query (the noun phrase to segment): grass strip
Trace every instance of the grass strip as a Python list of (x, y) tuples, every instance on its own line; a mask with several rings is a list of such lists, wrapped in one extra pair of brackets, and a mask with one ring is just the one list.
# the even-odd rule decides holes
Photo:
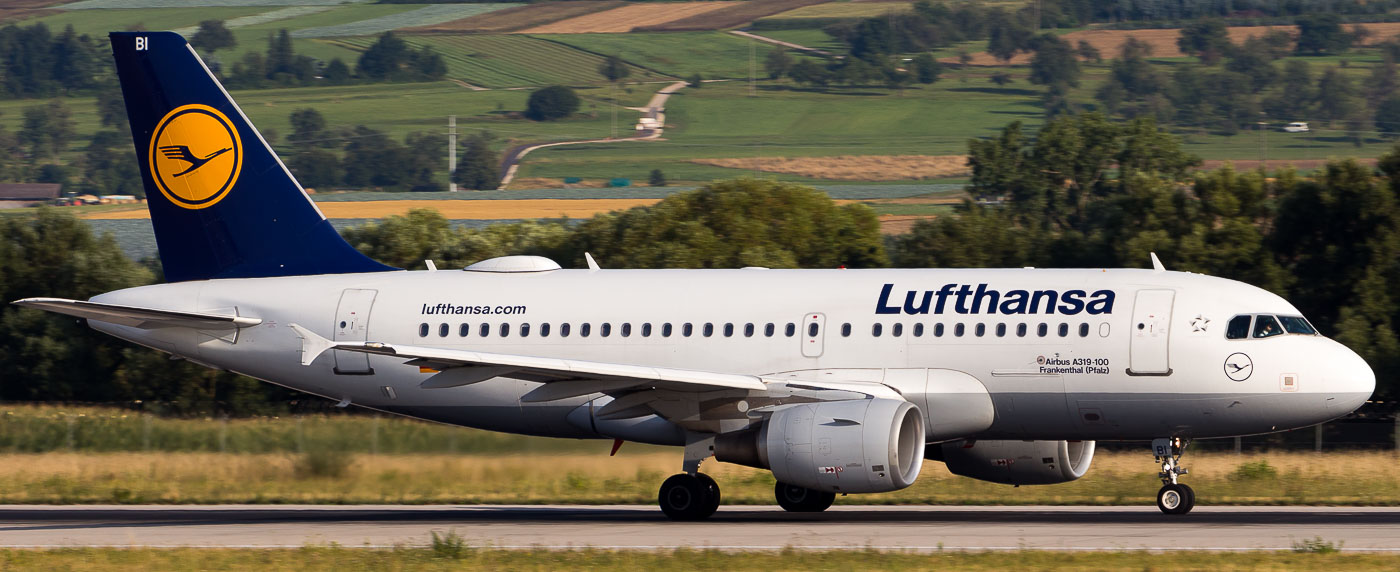
[(1331, 551), (1218, 553), (1208, 552), (1175, 552), (1155, 555), (1139, 551), (1103, 552), (1061, 552), (1026, 550), (1006, 552), (941, 551), (932, 554), (867, 550), (835, 551), (789, 550), (757, 552), (679, 549), (671, 551), (537, 550), (496, 550), (469, 546), (453, 540), (450, 534), (425, 548), (359, 549), (336, 546), (307, 547), (298, 549), (158, 549), (88, 548), (41, 550), (0, 550), (0, 569), (94, 571), (150, 570), (228, 570), (255, 569), (260, 571), (421, 570), (606, 570), (610, 572), (720, 570), (1026, 570), (1206, 570), (1217, 571), (1276, 570), (1304, 571), (1321, 570), (1392, 569), (1400, 565), (1400, 555), (1347, 553)]
[[(605, 443), (590, 443), (597, 446), (593, 452), (524, 455), (495, 453), (386, 455), (350, 454), (317, 447), (301, 454), (137, 453), (57, 453), (0, 455), (0, 504), (654, 504), (657, 488), (666, 476), (679, 472), (680, 451), (627, 445), (618, 457), (608, 457)], [(1237, 455), (1222, 453), (1188, 455), (1185, 462), (1201, 505), (1279, 506), (1400, 506), (1400, 475), (1390, 469), (1396, 457), (1388, 453), (1290, 453)], [(1048, 486), (1011, 487), (952, 475), (942, 463), (926, 462), (917, 484), (898, 492), (838, 497), (840, 504), (929, 505), (1074, 505), (1151, 507), (1160, 484), (1149, 454), (1145, 452), (1099, 452), (1087, 476), (1074, 482)], [(701, 469), (720, 483), (726, 505), (773, 505), (774, 478), (768, 471), (709, 461)]]

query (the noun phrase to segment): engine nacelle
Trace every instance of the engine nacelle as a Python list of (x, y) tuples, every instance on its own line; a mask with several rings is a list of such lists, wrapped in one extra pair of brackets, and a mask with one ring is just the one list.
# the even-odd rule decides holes
[(926, 458), (944, 462), (951, 473), (990, 482), (1017, 485), (1057, 484), (1075, 480), (1083, 476), (1090, 466), (1095, 448), (1095, 441), (1063, 441), (968, 440), (927, 446)]
[(721, 461), (769, 469), (780, 482), (826, 492), (847, 493), (887, 492), (912, 485), (922, 468), (925, 433), (922, 414), (911, 402), (893, 399), (865, 399), (790, 405), (777, 410), (758, 428), (717, 436), (714, 455)]

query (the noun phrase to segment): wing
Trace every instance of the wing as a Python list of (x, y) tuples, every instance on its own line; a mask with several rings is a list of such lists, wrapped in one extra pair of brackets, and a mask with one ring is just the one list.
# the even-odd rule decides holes
[(327, 350), (333, 349), (404, 358), (407, 366), (416, 366), (433, 374), (419, 385), (426, 389), (442, 389), (467, 385), (502, 376), (543, 384), (522, 396), (522, 402), (543, 402), (600, 393), (614, 397), (595, 413), (601, 419), (623, 419), (655, 414), (693, 430), (716, 431), (720, 420), (739, 420), (744, 423), (765, 416), (767, 409), (783, 404), (875, 397), (903, 398), (885, 385), (867, 383), (811, 382), (776, 376), (764, 376), (473, 351), (371, 342), (333, 342), (295, 323), (288, 326), (303, 339), (302, 365), (308, 365)]
[(223, 314), (175, 311), (108, 304), (56, 298), (28, 298), (13, 302), (13, 304), (108, 323), (145, 329), (176, 327), (184, 327), (202, 330), (233, 330), (260, 324), (262, 319)]

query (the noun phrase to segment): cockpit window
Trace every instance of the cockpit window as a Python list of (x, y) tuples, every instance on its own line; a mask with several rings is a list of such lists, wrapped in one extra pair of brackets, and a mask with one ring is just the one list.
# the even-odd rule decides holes
[(1292, 334), (1296, 334), (1317, 335), (1316, 330), (1302, 316), (1278, 316), (1286, 332)]
[(1256, 317), (1253, 332), (1253, 338), (1265, 338), (1285, 333), (1274, 316), (1268, 315), (1261, 315)]
[(1228, 324), (1226, 334), (1227, 339), (1243, 339), (1248, 337), (1252, 316), (1248, 315), (1240, 315), (1231, 319)]

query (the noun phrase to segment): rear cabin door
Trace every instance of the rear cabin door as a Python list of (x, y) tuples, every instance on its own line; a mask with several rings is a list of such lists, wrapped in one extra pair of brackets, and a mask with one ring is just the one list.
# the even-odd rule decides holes
[(810, 313), (805, 315), (801, 333), (802, 337), (802, 355), (806, 357), (819, 357), (823, 354), (825, 321), (824, 313)]
[(1169, 359), (1169, 337), (1174, 291), (1162, 289), (1140, 290), (1136, 293), (1131, 327), (1130, 364), (1127, 373), (1135, 375), (1171, 375), (1171, 369)]
[[(378, 291), (370, 289), (345, 289), (342, 294), (337, 309), (333, 333), (333, 341), (367, 341), (367, 330), (372, 306)], [(334, 350), (335, 373), (343, 375), (370, 375), (374, 373), (369, 363), (369, 354), (340, 350)]]

